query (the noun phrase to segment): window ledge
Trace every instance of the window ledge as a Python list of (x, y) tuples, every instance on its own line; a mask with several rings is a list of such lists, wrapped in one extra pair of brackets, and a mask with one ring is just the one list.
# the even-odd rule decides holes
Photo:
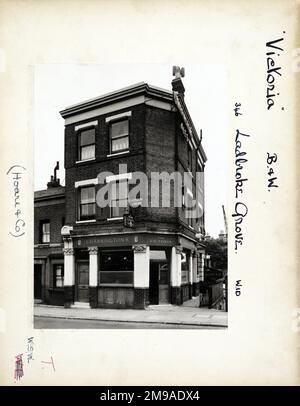
[(78, 164), (88, 162), (95, 161), (95, 158), (92, 158), (84, 160), (79, 160), (74, 163)]
[(114, 217), (110, 218), (107, 218), (107, 221), (116, 221), (123, 220), (123, 217)]
[(127, 151), (124, 151), (116, 153), (108, 154), (107, 157), (119, 156), (120, 155), (129, 153), (129, 150), (125, 150)]
[(82, 220), (76, 221), (76, 225), (77, 224), (89, 223), (96, 222), (96, 219), (93, 219), (89, 220)]

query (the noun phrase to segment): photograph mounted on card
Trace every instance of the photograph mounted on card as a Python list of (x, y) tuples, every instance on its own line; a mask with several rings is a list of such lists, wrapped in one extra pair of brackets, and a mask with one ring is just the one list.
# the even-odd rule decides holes
[(127, 1), (26, 1), (2, 0), (0, 10), (1, 25), (0, 77), (3, 102), (0, 109), (2, 142), (1, 257), (4, 265), (1, 274), (0, 317), (2, 368), (1, 383), (5, 385), (103, 385), (193, 385), (299, 385), (299, 290), (297, 233), (299, 70), (299, 1), (247, 1)]

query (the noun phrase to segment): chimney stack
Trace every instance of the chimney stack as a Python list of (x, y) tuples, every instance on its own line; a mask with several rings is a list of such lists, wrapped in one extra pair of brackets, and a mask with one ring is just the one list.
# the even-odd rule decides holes
[(175, 76), (175, 79), (172, 80), (172, 88), (173, 92), (177, 92), (182, 95), (183, 98), (184, 96), (185, 89), (183, 84), (181, 78), (185, 76), (185, 69), (178, 66), (173, 66), (173, 76)]
[(59, 168), (59, 164), (58, 160), (54, 169), (54, 175), (51, 175), (50, 180), (51, 181), (47, 183), (47, 188), (50, 188), (62, 186), (60, 184), (60, 179), (58, 179), (56, 173)]

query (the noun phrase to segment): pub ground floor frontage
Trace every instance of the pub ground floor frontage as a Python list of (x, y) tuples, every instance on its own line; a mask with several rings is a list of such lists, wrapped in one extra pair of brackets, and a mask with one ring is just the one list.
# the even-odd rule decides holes
[(79, 306), (95, 308), (128, 308), (143, 309), (149, 305), (168, 304), (180, 305), (194, 296), (199, 296), (200, 282), (204, 276), (204, 248), (199, 242), (183, 235), (175, 234), (136, 233), (132, 232), (123, 234), (91, 235), (66, 235), (62, 244), (47, 245), (41, 244), (35, 247), (34, 276), (34, 292), (35, 300), (54, 305), (61, 305), (66, 307)]

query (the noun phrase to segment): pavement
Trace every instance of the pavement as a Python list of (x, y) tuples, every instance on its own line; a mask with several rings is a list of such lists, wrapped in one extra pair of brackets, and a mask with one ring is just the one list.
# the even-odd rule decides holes
[(151, 323), (194, 326), (227, 327), (227, 312), (219, 310), (198, 307), (199, 302), (199, 298), (197, 297), (186, 302), (181, 306), (169, 305), (150, 305), (146, 310), (124, 309), (107, 309), (99, 308), (95, 309), (78, 307), (75, 306), (68, 309), (60, 306), (52, 306), (41, 304), (36, 304), (34, 308), (34, 316), (52, 318), (88, 320), (96, 320), (114, 322), (147, 323)]

